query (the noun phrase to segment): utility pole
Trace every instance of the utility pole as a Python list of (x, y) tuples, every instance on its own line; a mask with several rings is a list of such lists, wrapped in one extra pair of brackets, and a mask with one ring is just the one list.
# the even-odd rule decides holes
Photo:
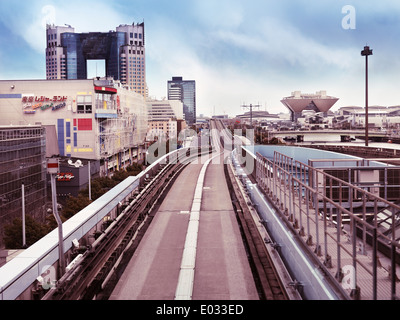
[(366, 85), (365, 92), (365, 96), (366, 94), (365, 101), (365, 146), (368, 146), (368, 139), (369, 141), (368, 132), (369, 128), (368, 113), (368, 57), (369, 55), (373, 55), (373, 50), (368, 47), (370, 46), (365, 46), (363, 51), (361, 51), (361, 55), (366, 57), (366, 70), (365, 80), (366, 82), (365, 87)]
[(26, 242), (26, 234), (25, 217), (25, 189), (23, 181), (22, 183), (21, 189), (22, 197), (22, 248), (26, 249), (25, 248), (27, 247)]
[(258, 108), (261, 106), (259, 105), (255, 105), (249, 104), (251, 105), (242, 105), (241, 107), (243, 108), (250, 109), (250, 120), (251, 128), (253, 128), (253, 108)]
[(64, 243), (63, 234), (63, 228), (62, 221), (58, 213), (57, 203), (56, 188), (56, 177), (59, 172), (59, 158), (49, 158), (47, 162), (47, 172), (50, 174), (51, 178), (52, 203), (53, 210), (53, 214), (57, 223), (58, 227), (59, 247), (59, 278), (61, 278), (65, 271)]
[(88, 180), (89, 196), (89, 200), (92, 201), (91, 190), (91, 164), (89, 160), (88, 162)]

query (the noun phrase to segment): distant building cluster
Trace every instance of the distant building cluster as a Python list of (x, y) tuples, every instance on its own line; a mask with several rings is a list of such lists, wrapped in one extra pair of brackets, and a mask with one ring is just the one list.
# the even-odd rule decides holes
[(183, 103), (178, 100), (152, 100), (148, 99), (147, 102), (149, 117), (148, 124), (147, 140), (152, 141), (167, 140), (171, 138), (177, 138), (179, 133), (186, 128), (186, 122), (182, 119), (184, 119), (183, 108)]
[[(387, 107), (383, 106), (368, 106), (368, 123), (370, 127), (389, 130), (390, 129), (400, 129), (400, 106), (391, 106)], [(361, 128), (365, 127), (365, 122), (366, 112), (364, 107), (350, 106), (346, 107), (342, 107), (337, 111), (336, 111), (332, 120), (332, 127), (341, 128)]]
[[(271, 114), (269, 112), (257, 110), (238, 115), (234, 118), (235, 122), (249, 125), (251, 121), (255, 125), (265, 127), (274, 130), (302, 130), (325, 129), (361, 129), (365, 128), (365, 122), (366, 112), (364, 107), (356, 106), (346, 106), (340, 107), (335, 111), (330, 110), (339, 100), (339, 98), (328, 96), (326, 91), (319, 91), (314, 94), (305, 94), (300, 91), (294, 91), (291, 95), (282, 99), (281, 103), (288, 109), (289, 113)], [(368, 122), (369, 128), (379, 130), (392, 130), (393, 133), (400, 133), (400, 105), (398, 106), (369, 106), (368, 111)]]

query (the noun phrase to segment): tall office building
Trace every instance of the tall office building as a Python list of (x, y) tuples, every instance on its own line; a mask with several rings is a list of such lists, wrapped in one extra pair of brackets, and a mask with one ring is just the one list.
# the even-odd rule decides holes
[(75, 33), (75, 29), (70, 26), (61, 26), (47, 25), (46, 72), (46, 79), (87, 79), (87, 60), (105, 60), (106, 77), (111, 77), (130, 87), (130, 89), (146, 97), (146, 90), (145, 40), (144, 23), (139, 24), (125, 25), (120, 25), (116, 30), (105, 33), (96, 32), (84, 33)]
[(181, 77), (172, 77), (172, 80), (168, 81), (168, 100), (180, 100), (183, 104), (183, 114), (184, 112), (186, 122), (191, 125), (196, 123), (196, 85), (194, 80), (185, 80)]

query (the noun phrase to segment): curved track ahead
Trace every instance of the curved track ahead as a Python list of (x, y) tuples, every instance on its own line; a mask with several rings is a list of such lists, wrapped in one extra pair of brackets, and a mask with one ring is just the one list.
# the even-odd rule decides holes
[[(52, 290), (45, 299), (156, 299), (163, 300), (174, 299), (178, 281), (184, 243), (194, 189), (199, 173), (204, 161), (200, 160), (198, 164), (170, 164), (160, 170), (157, 179), (147, 185), (138, 198), (133, 201), (105, 235), (100, 238), (91, 250), (85, 253), (83, 262), (66, 275), (56, 290)], [(213, 161), (206, 171), (202, 188), (203, 195), (196, 248), (196, 262), (191, 298), (212, 300), (255, 299), (287, 299), (288, 297), (251, 216), (247, 211), (245, 201), (241, 198), (238, 186), (224, 162), (233, 140), (221, 123), (212, 121), (211, 128), (224, 133), (212, 136), (212, 142), (218, 161)], [(161, 202), (160, 196), (167, 186), (172, 187), (165, 199)], [(176, 184), (168, 184), (176, 179)]]
[[(197, 235), (193, 284), (191, 289), (190, 298), (194, 300), (255, 300), (259, 299), (231, 201), (225, 178), (222, 163), (211, 162), (205, 173), (202, 188), (202, 198)], [(159, 209), (135, 256), (130, 262), (125, 272), (110, 298), (117, 300), (135, 299), (144, 300), (172, 300), (177, 298), (178, 287), (182, 265), (186, 263), (183, 258), (187, 234), (194, 230), (189, 230), (193, 201), (199, 175), (204, 164), (207, 159), (200, 159), (197, 163), (189, 164), (178, 177)]]

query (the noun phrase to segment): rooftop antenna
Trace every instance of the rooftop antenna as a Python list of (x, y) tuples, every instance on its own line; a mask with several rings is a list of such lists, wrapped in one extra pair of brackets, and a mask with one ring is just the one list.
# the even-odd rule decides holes
[(251, 105), (244, 105), (244, 103), (241, 107), (243, 108), (250, 109), (250, 124), (252, 129), (253, 127), (253, 108), (258, 108), (260, 107), (259, 103), (258, 105), (254, 105), (250, 104)]

